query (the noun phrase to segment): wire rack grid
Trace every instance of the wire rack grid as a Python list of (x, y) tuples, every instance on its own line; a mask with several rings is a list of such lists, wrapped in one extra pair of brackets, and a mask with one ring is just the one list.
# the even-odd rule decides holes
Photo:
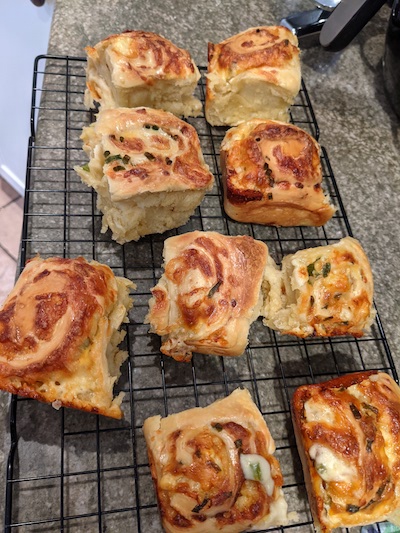
[[(55, 411), (52, 407), (13, 395), (10, 408), (10, 447), (7, 466), (5, 532), (119, 532), (123, 530), (151, 533), (161, 530), (142, 429), (144, 418), (158, 414), (165, 415), (195, 406), (205, 406), (240, 387), (247, 387), (265, 418), (277, 445), (277, 454), (285, 481), (284, 490), (291, 511), (297, 511), (298, 522), (271, 531), (313, 532), (312, 522), (293, 434), (290, 412), (290, 399), (297, 386), (364, 369), (386, 370), (397, 380), (396, 371), (379, 317), (375, 321), (370, 334), (361, 339), (343, 338), (299, 340), (293, 337), (277, 335), (258, 320), (251, 326), (249, 346), (239, 359), (195, 355), (191, 363), (179, 363), (159, 353), (159, 338), (150, 334), (144, 322), (151, 290), (161, 275), (163, 242), (168, 236), (195, 230), (212, 230), (231, 235), (250, 235), (265, 242), (277, 264), (287, 254), (302, 248), (332, 243), (352, 233), (325, 149), (321, 153), (325, 189), (338, 209), (333, 219), (323, 228), (277, 228), (237, 223), (224, 216), (221, 202), (219, 148), (226, 129), (209, 127), (203, 116), (189, 120), (199, 134), (205, 159), (216, 178), (216, 184), (186, 225), (162, 235), (154, 235), (121, 246), (111, 240), (110, 235), (101, 233), (101, 214), (96, 210), (96, 193), (82, 184), (72, 167), (86, 162), (80, 139), (81, 129), (95, 119), (84, 107), (85, 59), (73, 57), (39, 56), (35, 62), (31, 121), (32, 133), (29, 146), (20, 269), (33, 255), (73, 257), (80, 255), (109, 265), (116, 274), (130, 278), (137, 284), (125, 341), (129, 355), (117, 388), (126, 392), (123, 404), (124, 420), (117, 421), (66, 409)], [(291, 112), (291, 121), (319, 139), (319, 129), (304, 83)], [(204, 101), (205, 81), (203, 68), (197, 95)]]

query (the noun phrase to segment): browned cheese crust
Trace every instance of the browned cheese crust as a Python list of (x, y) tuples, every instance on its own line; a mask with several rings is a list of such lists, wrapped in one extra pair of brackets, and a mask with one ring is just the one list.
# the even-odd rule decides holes
[(319, 145), (309, 134), (294, 125), (275, 121), (267, 121), (254, 119), (229, 130), (221, 145), (221, 161), (224, 190), (224, 209), (230, 217), (238, 221), (280, 226), (319, 226), (325, 224), (332, 216), (335, 210), (321, 188), (322, 176)]
[(251, 322), (257, 318), (261, 304), (261, 285), (268, 254), (266, 245), (247, 236), (229, 237), (213, 232), (201, 232), (197, 231), (170, 238), (165, 241), (164, 255), (165, 263), (165, 271), (157, 286), (152, 289), (153, 297), (150, 301), (150, 310), (147, 320), (151, 323), (152, 331), (164, 337), (161, 352), (178, 360), (191, 360), (192, 351), (218, 355), (241, 355), (247, 344), (247, 336)]
[[(95, 262), (89, 263), (82, 257), (74, 259), (52, 258), (44, 260), (37, 256), (27, 264), (0, 312), (0, 389), (46, 402), (56, 402), (55, 406), (72, 407), (117, 418), (122, 416), (120, 405), (122, 398), (113, 400), (112, 388), (118, 372), (111, 376), (106, 354), (108, 343), (125, 316), (130, 304), (127, 288), (134, 285), (123, 278), (116, 278), (109, 267)], [(116, 345), (123, 337), (123, 333), (117, 333), (114, 346), (110, 348), (109, 356), (117, 358), (113, 364), (121, 363), (126, 354), (117, 350)]]
[[(109, 60), (113, 68), (113, 80), (115, 85), (122, 87), (131, 87), (144, 84), (152, 84), (157, 79), (178, 79), (195, 75), (196, 67), (188, 51), (178, 47), (169, 40), (153, 32), (139, 31), (127, 31), (120, 34), (112, 34), (93, 47), (88, 46), (84, 49), (90, 59), (99, 60), (99, 55), (107, 51)], [(89, 80), (88, 85), (94, 96), (100, 102), (102, 96), (97, 92), (96, 87), (92, 87)]]
[[(279, 465), (273, 454), (275, 445), (263, 418), (246, 390), (237, 389), (228, 397), (203, 408), (195, 408), (163, 418), (155, 416), (146, 420), (143, 428), (163, 526), (168, 533), (188, 532), (195, 533), (233, 533), (243, 531), (252, 526), (264, 527), (287, 523), (286, 505), (281, 488), (283, 481)], [(260, 480), (250, 480), (241, 467), (241, 456), (245, 454), (256, 454), (261, 461), (267, 461), (269, 473), (264, 480), (260, 472)]]
[(283, 26), (264, 26), (246, 30), (227, 39), (218, 44), (208, 43), (208, 71), (206, 85), (206, 98), (205, 109), (207, 120), (213, 125), (234, 125), (251, 118), (281, 119), (287, 121), (289, 107), (293, 102), (300, 89), (301, 78), (298, 42), (296, 36)]
[(124, 200), (136, 195), (164, 191), (195, 190), (207, 189), (212, 186), (214, 179), (204, 162), (198, 135), (194, 127), (170, 113), (148, 108), (121, 108), (102, 111), (93, 125), (85, 129), (82, 137), (85, 143), (84, 150), (91, 154), (97, 146), (103, 149), (101, 156), (104, 174), (107, 179), (110, 196), (112, 201)]
[(124, 106), (133, 107), (143, 105), (172, 112), (179, 116), (197, 116), (201, 111), (201, 101), (193, 96), (200, 74), (188, 51), (180, 48), (167, 39), (155, 33), (143, 31), (127, 31), (120, 34), (111, 35), (94, 46), (85, 48), (88, 59), (86, 74), (87, 91), (85, 97), (86, 106), (90, 107), (93, 101), (98, 101), (103, 108), (112, 108)]
[(372, 371), (347, 375), (324, 383), (303, 386), (296, 390), (292, 403), (294, 424), (297, 442), (303, 465), (309, 499), (317, 531), (327, 533), (335, 528), (369, 524), (383, 520), (400, 506), (400, 389), (389, 375)]

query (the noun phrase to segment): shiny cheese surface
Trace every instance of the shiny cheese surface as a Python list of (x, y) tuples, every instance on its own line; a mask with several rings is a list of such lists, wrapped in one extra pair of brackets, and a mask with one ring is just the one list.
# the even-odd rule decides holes
[(116, 87), (126, 88), (148, 84), (157, 79), (183, 79), (192, 78), (196, 81), (200, 77), (196, 66), (187, 51), (180, 48), (167, 39), (155, 33), (142, 31), (129, 31), (119, 34), (111, 35), (93, 47), (87, 47), (86, 51), (89, 58), (96, 59), (101, 55), (105, 56), (106, 63), (111, 71), (112, 81)]
[[(246, 71), (254, 71), (255, 76), (264, 77), (269, 81), (274, 81), (278, 84), (281, 70), (286, 68), (289, 72), (291, 67), (296, 65), (299, 55), (297, 37), (286, 28), (281, 26), (251, 28), (227, 39), (218, 44), (209, 44), (209, 72), (215, 72), (228, 81)], [(301, 80), (295, 68), (290, 82), (299, 85)]]
[(232, 218), (240, 221), (283, 226), (306, 225), (323, 225), (331, 218), (335, 210), (322, 190), (322, 170), (320, 160), (320, 149), (318, 143), (305, 131), (293, 125), (277, 121), (253, 119), (245, 122), (227, 132), (221, 146), (221, 156), (225, 197), (224, 202), (225, 209)]
[[(400, 505), (400, 389), (389, 375), (372, 371), (347, 375), (321, 384), (301, 386), (294, 394), (293, 409), (296, 434), (308, 483), (307, 487), (314, 518), (320, 525), (321, 531), (328, 532), (337, 527), (350, 527), (356, 525), (368, 524), (383, 520)], [(321, 416), (315, 416), (319, 404)]]
[(134, 285), (124, 278), (116, 278), (108, 267), (95, 262), (89, 263), (83, 258), (70, 259), (56, 258), (43, 259), (36, 257), (27, 264), (0, 312), (0, 387), (10, 392), (35, 398), (40, 400), (100, 413), (119, 418), (122, 414), (119, 407), (120, 400), (114, 402), (112, 388), (119, 374), (119, 366), (126, 355), (116, 348), (124, 334), (117, 331), (131, 304), (127, 291)]
[[(237, 389), (228, 397), (203, 408), (195, 408), (163, 418), (156, 416), (146, 420), (143, 427), (149, 456), (151, 470), (157, 493), (164, 530), (170, 533), (175, 533), (183, 530), (198, 533), (216, 532), (231, 533), (243, 531), (250, 527), (262, 528), (287, 523), (287, 506), (281, 489), (283, 481), (278, 462), (273, 455), (275, 445), (263, 418), (246, 390)], [(249, 461), (261, 466), (252, 477), (250, 470)]]
[(81, 168), (77, 169), (84, 180), (93, 184), (98, 189), (105, 185), (108, 189), (111, 201), (124, 201), (139, 194), (187, 190), (209, 190), (215, 181), (204, 161), (197, 133), (191, 125), (164, 111), (142, 107), (133, 109), (125, 108), (111, 109), (100, 111), (95, 123), (84, 129), (82, 136), (84, 143), (84, 149), (91, 158), (87, 171)]
[(375, 315), (373, 304), (373, 280), (371, 268), (366, 254), (358, 241), (349, 236), (331, 245), (301, 250), (292, 255), (285, 256), (282, 262), (282, 279), (281, 309), (267, 317), (265, 321), (266, 325), (285, 333), (302, 337), (315, 336), (328, 337), (346, 335), (361, 337), (370, 327)]
[(179, 360), (189, 361), (193, 351), (218, 355), (241, 355), (246, 347), (249, 328), (252, 321), (257, 318), (261, 307), (261, 286), (268, 253), (266, 245), (247, 236), (229, 237), (213, 232), (201, 232), (197, 231), (166, 239), (164, 249), (165, 271), (158, 284), (152, 290), (153, 297), (150, 301), (150, 310), (147, 319), (151, 325), (152, 331), (163, 337), (162, 352)]

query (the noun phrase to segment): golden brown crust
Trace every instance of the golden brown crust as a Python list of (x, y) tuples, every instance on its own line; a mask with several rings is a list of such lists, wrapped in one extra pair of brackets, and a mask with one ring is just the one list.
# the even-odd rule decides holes
[[(217, 401), (205, 408), (195, 408), (163, 418), (156, 416), (146, 420), (143, 427), (149, 456), (151, 472), (155, 486), (164, 529), (169, 533), (188, 531), (195, 533), (215, 532), (230, 533), (242, 531), (251, 526), (264, 527), (287, 523), (286, 506), (281, 488), (283, 481), (278, 462), (273, 456), (275, 445), (263, 418), (253, 402), (247, 390), (236, 389), (228, 398)], [(250, 480), (247, 472), (243, 470), (241, 460), (252, 453), (269, 463), (270, 474), (264, 478), (260, 474), (260, 481)]]
[(86, 72), (87, 88), (85, 102), (89, 107), (92, 101), (98, 101), (103, 108), (126, 106), (130, 107), (145, 106), (171, 111), (179, 116), (197, 116), (201, 110), (201, 102), (193, 96), (200, 74), (195, 64), (187, 51), (180, 48), (167, 39), (155, 33), (143, 31), (127, 31), (120, 34), (111, 35), (94, 46), (86, 48), (88, 63)]
[(369, 524), (383, 520), (400, 505), (400, 389), (389, 375), (371, 371), (344, 376), (321, 384), (305, 385), (296, 390), (292, 402), (293, 418), (297, 442), (302, 459), (311, 508), (318, 530), (327, 533), (335, 528)]
[[(225, 74), (229, 71), (229, 78), (251, 69), (258, 69), (267, 67), (270, 69), (280, 69), (289, 63), (299, 58), (299, 50), (296, 40), (291, 32), (287, 28), (280, 26), (270, 26), (268, 27), (262, 27), (252, 28), (231, 37), (218, 44), (209, 46), (209, 70), (221, 72)], [(276, 72), (269, 70), (269, 72), (261, 71), (263, 75), (276, 78)]]
[(280, 309), (268, 314), (268, 307), (265, 307), (265, 324), (283, 333), (303, 337), (314, 336), (327, 337), (345, 335), (360, 337), (369, 329), (375, 316), (373, 305), (373, 277), (367, 256), (358, 241), (350, 237), (346, 237), (335, 244), (302, 250), (285, 257), (282, 262), (282, 285)]
[[(218, 44), (208, 43), (208, 70), (206, 88), (206, 115), (208, 122), (214, 125), (235, 125), (250, 118), (287, 119), (287, 111), (299, 91), (301, 81), (299, 53), (297, 37), (286, 28), (281, 26), (266, 26), (249, 29), (231, 37)], [(232, 110), (230, 104), (234, 104), (242, 109)]]
[(194, 127), (170, 113), (159, 110), (142, 107), (133, 109), (124, 108), (103, 110), (99, 112), (96, 122), (84, 129), (82, 137), (84, 141), (84, 150), (94, 158), (100, 152), (96, 162), (103, 167), (112, 201), (126, 200), (135, 195), (164, 191), (197, 190), (207, 190), (212, 187), (214, 179), (204, 161), (197, 132)]
[[(118, 401), (113, 402), (112, 385), (117, 376), (111, 376), (105, 353), (108, 343), (123, 319), (129, 306), (127, 298), (128, 287), (134, 285), (122, 278), (116, 278), (109, 267), (95, 262), (89, 263), (82, 257), (74, 259), (52, 258), (43, 260), (37, 256), (27, 264), (0, 312), (0, 388), (16, 394), (102, 414), (118, 418), (122, 416)], [(114, 347), (109, 355), (123, 360), (124, 355)], [(119, 341), (124, 337), (120, 334)]]
[(230, 217), (238, 221), (280, 226), (312, 225), (317, 226), (325, 224), (332, 216), (335, 210), (323, 192), (321, 185), (322, 179), (322, 171), (319, 154), (320, 150), (318, 143), (307, 133), (294, 125), (280, 122), (254, 119), (229, 130), (226, 134), (221, 146), (221, 160), (225, 210)]
[(241, 355), (247, 345), (247, 337), (250, 324), (258, 315), (261, 303), (261, 285), (268, 254), (266, 245), (247, 236), (229, 237), (213, 232), (201, 232), (197, 231), (167, 239), (164, 250), (165, 272), (157, 285), (152, 291), (153, 297), (150, 301), (150, 311), (147, 319), (150, 323), (153, 331), (163, 337), (162, 352), (179, 360), (190, 360), (192, 351), (218, 355)]
[(109, 60), (113, 68), (113, 80), (115, 85), (123, 87), (130, 87), (143, 84), (151, 84), (156, 79), (178, 79), (193, 76), (197, 69), (188, 51), (178, 47), (169, 40), (153, 32), (127, 30), (121, 33), (108, 36), (93, 47), (86, 47), (85, 49), (89, 58), (97, 59), (98, 55), (103, 53), (107, 50)]

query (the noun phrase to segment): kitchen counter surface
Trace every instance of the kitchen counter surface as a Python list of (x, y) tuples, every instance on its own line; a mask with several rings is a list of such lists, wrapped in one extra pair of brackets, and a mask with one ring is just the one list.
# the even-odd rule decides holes
[[(360, 240), (371, 262), (375, 281), (375, 300), (396, 365), (399, 370), (400, 323), (398, 257), (400, 246), (400, 234), (398, 230), (400, 183), (400, 155), (399, 122), (386, 99), (383, 86), (381, 57), (383, 52), (386, 25), (390, 9), (385, 5), (381, 10), (346, 50), (338, 53), (329, 53), (318, 47), (302, 49), (302, 71), (320, 128), (320, 142), (327, 150), (354, 236)], [(55, 55), (84, 56), (84, 46), (95, 44), (107, 35), (129, 29), (142, 29), (157, 32), (190, 51), (198, 65), (207, 65), (207, 41), (217, 42), (253, 26), (275, 24), (290, 12), (314, 8), (313, 1), (251, 0), (244, 4), (236, 0), (208, 0), (201, 2), (189, 2), (185, 0), (155, 0), (151, 2), (127, 2), (120, 0), (104, 2), (89, 2), (82, 0), (56, 1), (48, 52)], [(5, 419), (9, 395), (1, 395), (3, 407), (2, 424), (4, 441), (0, 450), (8, 451), (8, 423)], [(2, 454), (0, 460), (3, 465), (6, 457)], [(56, 447), (51, 453), (59, 453)]]

